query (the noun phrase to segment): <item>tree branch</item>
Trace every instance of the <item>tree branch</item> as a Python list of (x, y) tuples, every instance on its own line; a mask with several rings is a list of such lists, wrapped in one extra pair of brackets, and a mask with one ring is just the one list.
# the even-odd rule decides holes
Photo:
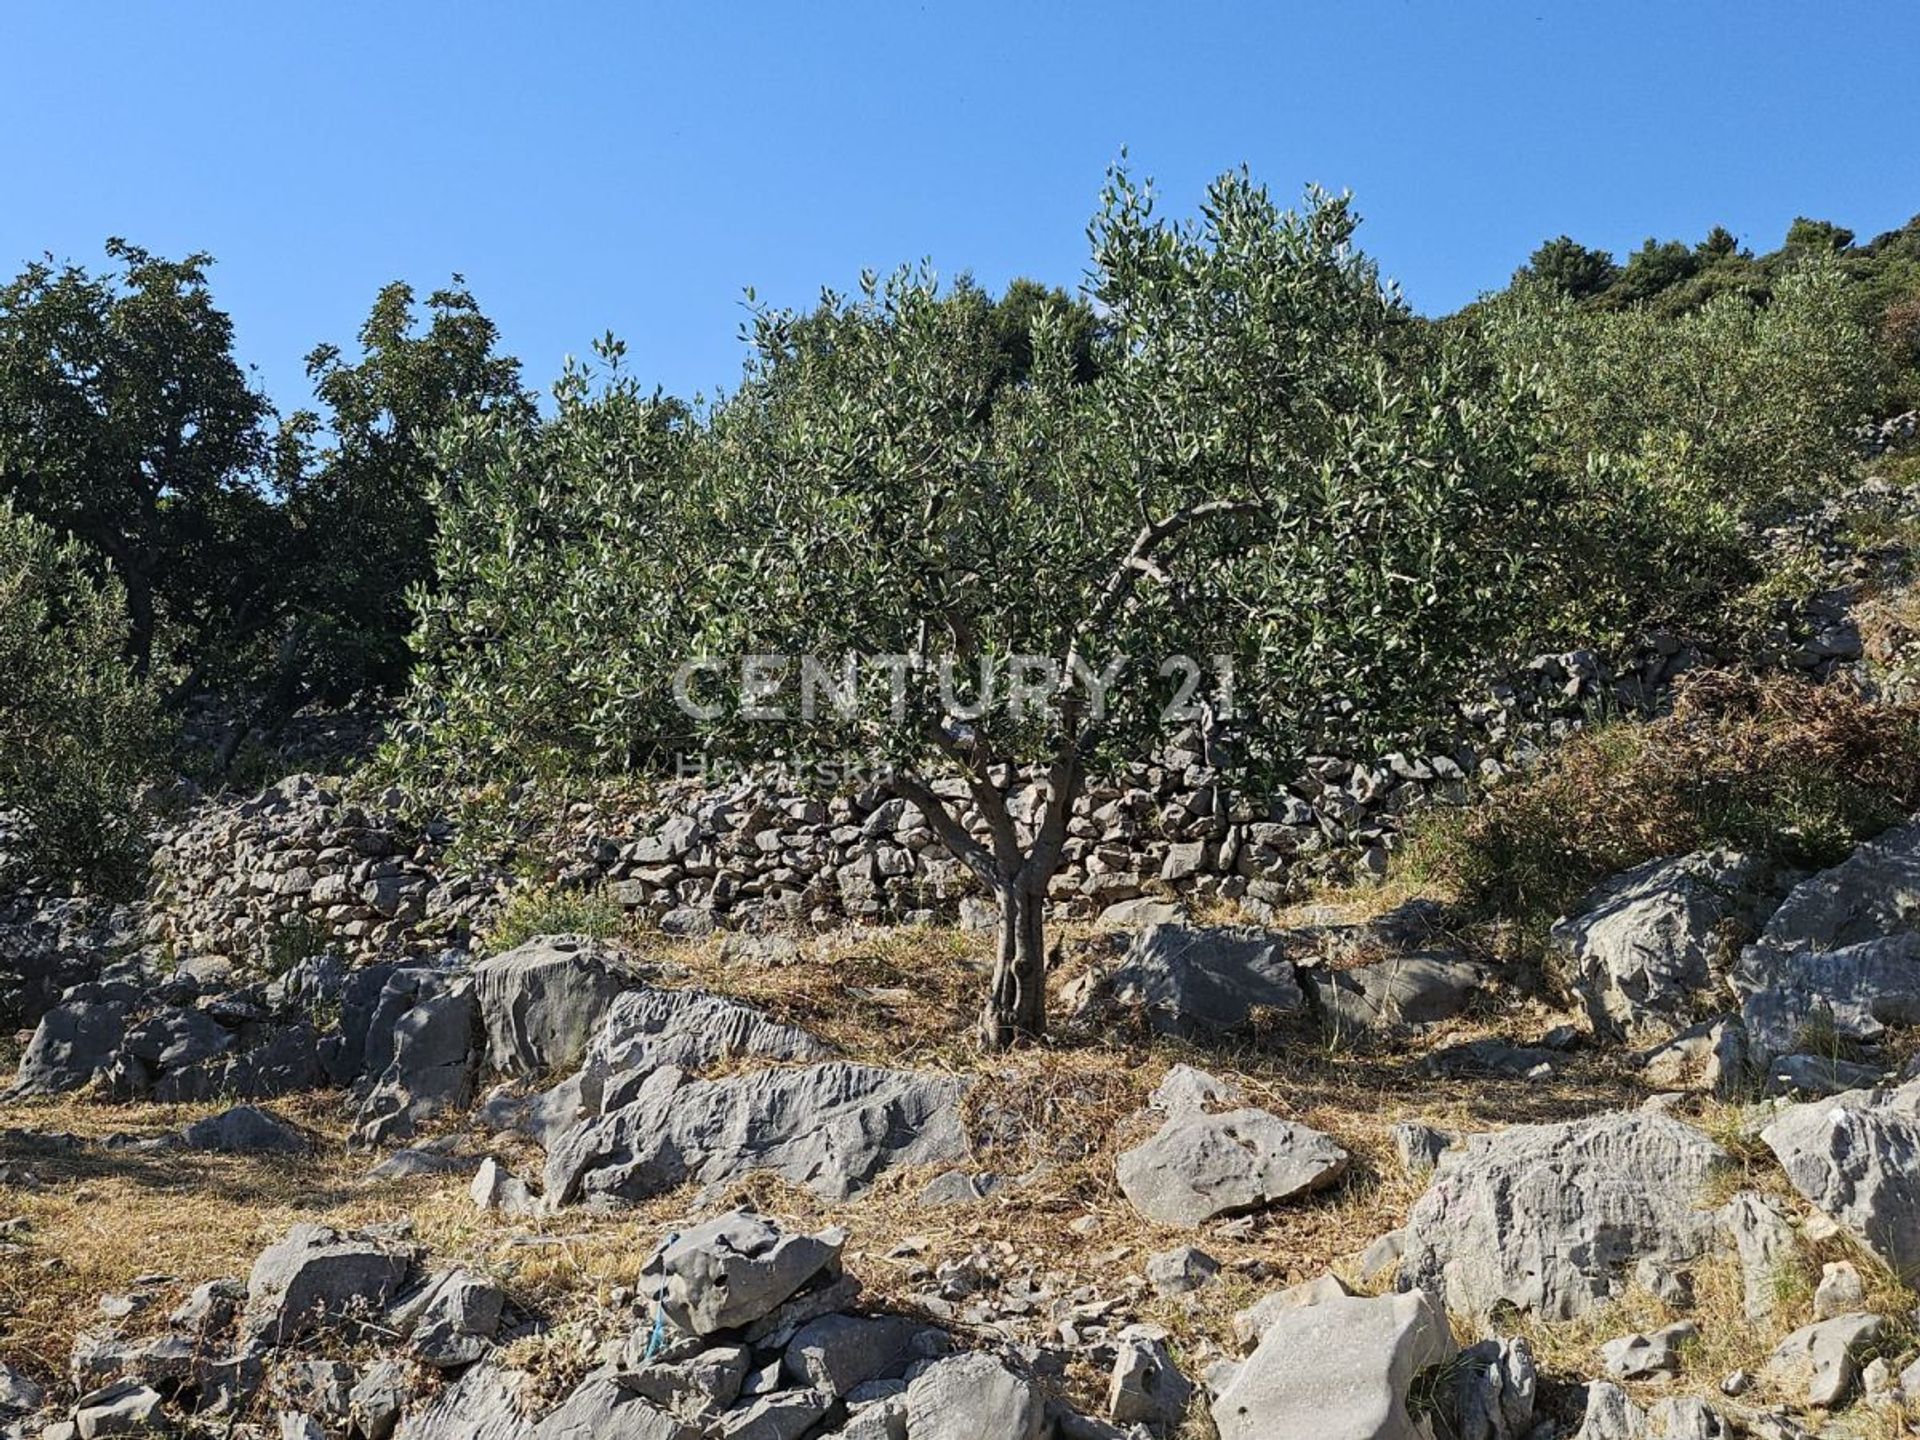
[(891, 778), (891, 785), (895, 792), (919, 808), (936, 834), (952, 854), (991, 887), (998, 888), (1003, 882), (991, 852), (970, 834), (942, 798), (915, 775), (896, 771)]

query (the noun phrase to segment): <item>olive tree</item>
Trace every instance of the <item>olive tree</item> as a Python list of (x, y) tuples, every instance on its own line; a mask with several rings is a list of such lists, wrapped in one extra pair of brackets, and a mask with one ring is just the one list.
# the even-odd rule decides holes
[(140, 789), (160, 774), (165, 747), (156, 694), (123, 655), (127, 620), (123, 591), (115, 578), (96, 579), (82, 542), (56, 534), (0, 497), (0, 674), (8, 678), (0, 688), (0, 811), (9, 811), (24, 827), (18, 854), (28, 873), (120, 891), (138, 868), (142, 811), (136, 803)]
[[(752, 754), (852, 753), (876, 765), (999, 902), (1000, 939), (980, 1030), (990, 1048), (1046, 1029), (1044, 910), (1086, 779), (1107, 759), (1136, 757), (1196, 713), (1238, 717), (1254, 752), (1277, 757), (1406, 731), (1521, 633), (1538, 520), (1555, 499), (1526, 461), (1523, 389), (1504, 390), (1458, 341), (1423, 335), (1351, 240), (1355, 221), (1344, 200), (1312, 192), (1300, 213), (1283, 212), (1243, 174), (1216, 182), (1197, 225), (1157, 220), (1149, 194), (1116, 173), (1094, 226), (1091, 289), (1108, 347), (1088, 380), (1054, 309), (1033, 323), (1034, 368), (1022, 386), (993, 391), (993, 339), (924, 272), (902, 271), (807, 315), (762, 311), (754, 324), (757, 356), (742, 390), (715, 416), (702, 487), (696, 703), (708, 741)], [(1025, 773), (1037, 776), (1038, 806), (1016, 808), (1009, 794)]]
[(1547, 551), (1542, 521), (1562, 497), (1528, 462), (1529, 390), (1482, 364), (1467, 339), (1419, 325), (1355, 247), (1348, 203), (1316, 192), (1286, 213), (1242, 173), (1215, 183), (1195, 224), (1163, 222), (1146, 191), (1116, 172), (1094, 225), (1089, 296), (1099, 322), (1049, 299), (1030, 306), (1028, 363), (1009, 375), (1002, 319), (971, 290), (907, 269), (803, 311), (754, 310), (753, 356), (738, 392), (711, 406), (686, 408), (575, 372), (537, 435), (476, 423), (449, 437), (438, 531), (438, 590), (421, 611), (413, 721), (393, 748), (399, 771), (471, 784), (527, 773), (612, 774), (684, 745), (718, 756), (868, 777), (918, 806), (941, 841), (999, 903), (1001, 930), (980, 1032), (991, 1048), (1046, 1030), (1046, 906), (1086, 781), (1200, 720), (1237, 731), (1249, 761), (1277, 765), (1325, 744), (1361, 745), (1432, 721), (1471, 674), (1521, 644)]

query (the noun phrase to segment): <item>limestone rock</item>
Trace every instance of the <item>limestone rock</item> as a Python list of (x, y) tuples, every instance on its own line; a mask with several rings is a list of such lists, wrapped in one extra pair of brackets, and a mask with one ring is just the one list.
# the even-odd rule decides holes
[(1156, 1338), (1122, 1337), (1109, 1379), (1108, 1415), (1118, 1425), (1146, 1425), (1150, 1429), (1163, 1432), (1178, 1424), (1185, 1415), (1193, 1390), (1191, 1383), (1181, 1374), (1164, 1342)]
[(1161, 1033), (1187, 1035), (1228, 1032), (1248, 1025), (1256, 1009), (1288, 1015), (1302, 1011), (1306, 1001), (1292, 965), (1281, 956), (1279, 938), (1266, 931), (1234, 927), (1200, 928), (1162, 924), (1138, 932), (1120, 966), (1106, 979), (1106, 993), (1117, 1004), (1142, 1007), (1150, 1024)]
[(1390, 1296), (1330, 1298), (1276, 1315), (1256, 1349), (1213, 1404), (1212, 1414), (1222, 1440), (1430, 1440), (1431, 1430), (1408, 1413), (1407, 1400), (1417, 1375), (1453, 1360), (1457, 1351), (1442, 1306), (1428, 1294), (1414, 1292)]
[(914, 1321), (898, 1316), (865, 1317), (834, 1313), (809, 1322), (799, 1330), (785, 1348), (783, 1364), (787, 1375), (795, 1385), (825, 1392), (838, 1398), (857, 1386), (904, 1366), (910, 1340), (922, 1327)]
[(639, 972), (622, 954), (599, 942), (578, 936), (543, 936), (481, 962), (474, 968), (474, 989), (486, 1034), (487, 1060), (492, 1069), (513, 1074), (554, 1072), (577, 1064), (615, 997), (641, 982)]
[(1886, 1327), (1880, 1315), (1855, 1313), (1821, 1320), (1793, 1332), (1779, 1343), (1766, 1362), (1765, 1373), (1775, 1384), (1802, 1392), (1807, 1406), (1831, 1407), (1850, 1393), (1856, 1374), (1854, 1352), (1876, 1339)]
[(728, 1058), (748, 1055), (771, 1060), (808, 1061), (828, 1058), (829, 1048), (801, 1028), (776, 1022), (755, 1007), (696, 990), (674, 990), (645, 986), (626, 990), (614, 999), (587, 1049), (579, 1082), (581, 1104), (591, 1113), (603, 1113), (628, 1103), (652, 1074), (669, 1067), (692, 1073)]
[(669, 1319), (683, 1331), (702, 1336), (741, 1327), (763, 1318), (824, 1272), (836, 1273), (844, 1234), (835, 1230), (812, 1236), (786, 1234), (765, 1218), (738, 1211), (704, 1223), (674, 1237), (643, 1266), (642, 1275), (650, 1287), (662, 1288), (661, 1306)]
[(1458, 1440), (1525, 1440), (1531, 1433), (1538, 1386), (1537, 1373), (1531, 1350), (1524, 1337), (1507, 1339), (1489, 1338), (1462, 1350), (1455, 1364), (1454, 1404)]
[(16, 1080), (9, 1094), (16, 1096), (52, 1095), (82, 1087), (108, 1068), (118, 1051), (125, 1032), (127, 1017), (137, 993), (130, 985), (115, 982), (81, 984), (66, 991), (57, 1005), (43, 1014), (18, 1064)]
[(1920, 1274), (1920, 1081), (1891, 1090), (1856, 1091), (1789, 1107), (1761, 1132), (1761, 1139), (1773, 1151), (1795, 1188), (1819, 1210), (1848, 1230), (1899, 1275)]
[(411, 968), (394, 974), (382, 995), (382, 1007), (401, 1012), (392, 1023), (390, 1055), (360, 1109), (357, 1139), (376, 1145), (411, 1135), (423, 1121), (446, 1110), (463, 1108), (473, 1100), (480, 1046), (479, 1012), (470, 978)]
[(1399, 1284), (1443, 1295), (1448, 1309), (1482, 1316), (1503, 1302), (1554, 1321), (1583, 1316), (1614, 1294), (1627, 1271), (1644, 1258), (1675, 1267), (1699, 1258), (1713, 1241), (1714, 1220), (1697, 1206), (1709, 1179), (1728, 1157), (1699, 1131), (1663, 1114), (1632, 1111), (1563, 1124), (1519, 1126), (1502, 1132), (1474, 1135), (1443, 1156), (1428, 1189), (1410, 1212)]
[(1758, 866), (1749, 856), (1718, 849), (1651, 861), (1606, 880), (1581, 902), (1574, 915), (1555, 923), (1551, 937), (1573, 972), (1572, 989), (1582, 999), (1596, 1032), (1641, 1043), (1664, 1040), (1685, 1026), (1699, 994), (1712, 984), (1714, 971), (1723, 958), (1725, 926), (1744, 909)]
[(1735, 1248), (1742, 1268), (1744, 1309), (1747, 1318), (1757, 1324), (1771, 1322), (1778, 1306), (1778, 1278), (1797, 1262), (1797, 1240), (1794, 1230), (1776, 1199), (1751, 1191), (1742, 1191), (1717, 1212), (1718, 1223)]
[(191, 1124), (182, 1131), (182, 1139), (188, 1148), (207, 1151), (300, 1154), (311, 1148), (307, 1139), (301, 1131), (269, 1111), (250, 1105), (243, 1105)]
[(409, 1266), (407, 1256), (317, 1224), (301, 1223), (258, 1257), (251, 1273), (243, 1322), (247, 1335), (275, 1344), (285, 1344), (317, 1329), (349, 1321), (372, 1320), (404, 1282)]
[(912, 1379), (906, 1392), (907, 1432), (912, 1440), (980, 1440), (991, 1435), (996, 1440), (1040, 1440), (1045, 1422), (1045, 1405), (1031, 1382), (988, 1354), (970, 1353), (947, 1356), (931, 1362)]
[(1327, 1135), (1258, 1109), (1248, 1108), (1217, 1114), (1190, 1112), (1170, 1116), (1152, 1138), (1118, 1156), (1117, 1171), (1122, 1190), (1140, 1213), (1164, 1225), (1197, 1226), (1216, 1216), (1243, 1213), (1328, 1187), (1344, 1174), (1351, 1157)]
[(1395, 1027), (1428, 1024), (1461, 1014), (1476, 995), (1483, 993), (1490, 975), (1487, 968), (1446, 952), (1406, 954), (1340, 971), (1317, 966), (1304, 974), (1325, 1020), (1338, 1031), (1349, 1032), (1391, 1030)]
[(828, 1199), (844, 1199), (888, 1167), (942, 1164), (962, 1158), (966, 1144), (958, 1110), (964, 1082), (944, 1075), (834, 1063), (811, 1067), (753, 1072), (720, 1080), (683, 1083), (677, 1071), (657, 1071), (628, 1105), (574, 1127), (558, 1139), (548, 1157), (545, 1192), (548, 1206), (576, 1201), (606, 1207), (647, 1198), (691, 1181), (713, 1187), (757, 1170), (769, 1170)]

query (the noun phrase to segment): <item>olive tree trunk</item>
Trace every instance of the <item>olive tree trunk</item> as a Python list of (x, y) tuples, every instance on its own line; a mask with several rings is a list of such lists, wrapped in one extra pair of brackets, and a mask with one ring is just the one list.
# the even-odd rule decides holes
[(989, 1050), (1005, 1049), (1021, 1040), (1041, 1037), (1046, 1031), (1046, 995), (1045, 892), (1034, 893), (1016, 879), (1002, 883), (997, 890), (1000, 913), (997, 953), (981, 1020), (981, 1043)]

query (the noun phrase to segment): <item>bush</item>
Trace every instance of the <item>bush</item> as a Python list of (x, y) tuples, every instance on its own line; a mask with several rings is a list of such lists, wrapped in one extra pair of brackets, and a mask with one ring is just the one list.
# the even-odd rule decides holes
[(1557, 433), (1551, 437), (1563, 466), (1578, 469), (1603, 456), (1630, 463), (1674, 496), (1679, 505), (1704, 517), (1762, 515), (1851, 463), (1854, 429), (1874, 408), (1883, 376), (1875, 341), (1839, 266), (1830, 259), (1808, 259), (1780, 281), (1764, 306), (1738, 293), (1721, 294), (1694, 313), (1667, 319), (1645, 308), (1607, 313), (1584, 311), (1537, 288), (1521, 287), (1485, 306), (1482, 320), (1489, 338), (1511, 368), (1539, 371), (1552, 404)]
[(530, 886), (514, 890), (486, 934), (484, 949), (491, 954), (501, 954), (540, 936), (567, 934), (610, 940), (622, 934), (627, 926), (623, 909), (603, 892), (564, 891), (545, 886)]
[(1536, 933), (1571, 909), (1598, 880), (1651, 859), (1724, 844), (1757, 855), (1775, 867), (1819, 868), (1836, 862), (1860, 841), (1899, 822), (1920, 804), (1920, 708), (1872, 701), (1838, 682), (1820, 685), (1795, 677), (1752, 678), (1723, 672), (1701, 672), (1682, 678), (1671, 714), (1646, 724), (1618, 723), (1586, 730), (1555, 751), (1536, 774), (1465, 811), (1437, 812), (1415, 830), (1400, 865), (1407, 875), (1449, 888), (1472, 917), (1511, 916)]
[(24, 823), (24, 864), (29, 874), (85, 883), (102, 892), (124, 893), (138, 874), (143, 814), (136, 795), (158, 772), (164, 752), (157, 696), (123, 656), (128, 628), (122, 592), (116, 581), (91, 576), (86, 549), (0, 501), (0, 677), (0, 811), (14, 811)]

